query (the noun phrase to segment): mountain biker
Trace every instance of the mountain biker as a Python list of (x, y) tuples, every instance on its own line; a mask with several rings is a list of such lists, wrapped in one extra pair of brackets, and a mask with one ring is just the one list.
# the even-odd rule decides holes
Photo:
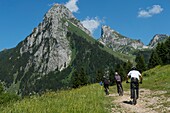
[(131, 87), (131, 99), (133, 99), (135, 94), (133, 93), (135, 93), (134, 90), (135, 88), (136, 90), (136, 95), (138, 100), (139, 94), (139, 79), (141, 84), (142, 84), (142, 77), (141, 73), (137, 70), (136, 71), (136, 67), (132, 67), (131, 71), (127, 74), (127, 78), (126, 83), (130, 83), (128, 81), (129, 77), (131, 80), (130, 89)]
[(120, 90), (119, 85), (121, 87), (122, 91), (123, 94), (123, 90), (121, 76), (117, 73), (119, 72), (115, 72), (115, 74), (114, 78), (116, 82), (117, 86), (117, 90), (118, 94), (123, 96), (124, 95), (120, 94)]

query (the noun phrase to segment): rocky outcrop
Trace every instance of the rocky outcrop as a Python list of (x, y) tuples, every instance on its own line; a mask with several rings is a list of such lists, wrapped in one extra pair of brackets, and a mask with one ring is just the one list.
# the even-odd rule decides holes
[(168, 37), (168, 35), (162, 34), (156, 34), (152, 39), (149, 44), (148, 46), (151, 48), (153, 48), (157, 45), (158, 41), (160, 43), (165, 41)]
[(99, 42), (100, 42), (105, 45), (111, 48), (112, 48), (113, 51), (117, 51), (123, 53), (129, 53), (129, 51), (131, 51), (135, 49), (140, 49), (144, 48), (144, 44), (139, 40), (137, 40), (131, 39), (120, 34), (112, 29), (108, 26), (102, 26), (102, 32), (100, 40), (99, 38)]
[(90, 34), (90, 32), (85, 28), (83, 26), (64, 5), (55, 4), (45, 15), (42, 23), (39, 24), (38, 27), (34, 28), (34, 29), (30, 35), (23, 41), (21, 46), (20, 51), (21, 56), (25, 53), (29, 52), (31, 54), (28, 62), (25, 69), (26, 73), (28, 69), (34, 65), (34, 70), (39, 73), (43, 73), (46, 74), (52, 71), (60, 71), (67, 67), (69, 64), (71, 60), (71, 51), (70, 47), (69, 42), (66, 37), (68, 29), (67, 30), (68, 25), (68, 21), (70, 22), (84, 31), (88, 34)]

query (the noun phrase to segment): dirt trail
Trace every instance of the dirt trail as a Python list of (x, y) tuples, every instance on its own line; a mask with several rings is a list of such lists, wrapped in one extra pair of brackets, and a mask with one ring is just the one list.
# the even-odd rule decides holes
[(154, 92), (150, 90), (146, 89), (140, 89), (139, 98), (136, 105), (132, 105), (131, 102), (130, 96), (130, 92), (125, 91), (123, 96), (118, 96), (118, 94), (111, 94), (108, 96), (114, 97), (112, 110), (112, 113), (159, 113), (163, 112), (168, 113), (170, 112), (170, 106), (168, 107), (164, 107), (162, 103), (164, 103), (168, 101), (170, 101), (170, 98), (165, 98), (163, 94), (167, 93), (165, 92), (167, 91), (156, 91)]

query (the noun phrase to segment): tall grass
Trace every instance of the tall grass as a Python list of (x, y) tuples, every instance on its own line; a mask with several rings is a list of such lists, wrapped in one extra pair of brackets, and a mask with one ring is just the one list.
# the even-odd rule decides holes
[(20, 101), (13, 103), (9, 104), (9, 105), (4, 107), (0, 107), (0, 111), (3, 113), (105, 113), (109, 112), (105, 108), (107, 99), (106, 98), (102, 87), (97, 84), (93, 84), (95, 85), (91, 85), (80, 88), (67, 91), (51, 92), (45, 94), (39, 97), (37, 96), (33, 96), (29, 98), (26, 98)]
[(143, 78), (144, 78), (143, 82), (142, 87), (147, 88), (153, 90), (163, 90), (170, 94), (170, 65), (165, 65), (167, 66), (158, 66), (143, 73)]

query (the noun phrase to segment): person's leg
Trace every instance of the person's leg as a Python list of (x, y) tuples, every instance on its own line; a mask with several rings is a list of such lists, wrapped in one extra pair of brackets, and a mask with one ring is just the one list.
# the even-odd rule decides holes
[(122, 83), (120, 81), (120, 85), (122, 89), (123, 92), (123, 90)]
[(117, 85), (119, 85), (116, 81), (117, 87), (117, 92), (119, 95), (119, 86)]
[(105, 91), (107, 87), (105, 83), (104, 86)]
[(139, 97), (139, 84), (137, 80), (136, 87), (136, 94), (138, 100)]

